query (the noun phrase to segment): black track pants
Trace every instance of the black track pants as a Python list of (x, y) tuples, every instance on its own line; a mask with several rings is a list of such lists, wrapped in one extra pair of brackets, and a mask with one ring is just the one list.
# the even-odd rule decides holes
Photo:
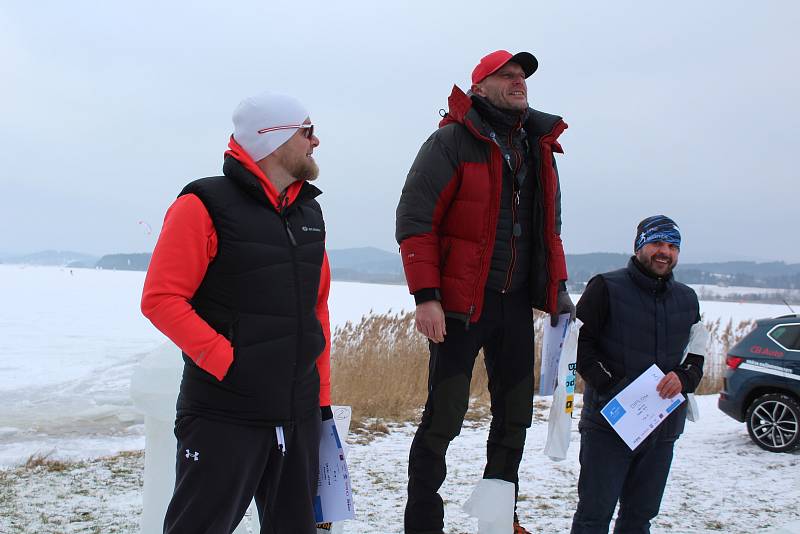
[(502, 294), (491, 291), (486, 292), (484, 308), (480, 320), (466, 330), (463, 321), (447, 319), (445, 342), (438, 344), (430, 343), (429, 393), (421, 421), (412, 444), (409, 459), (408, 500), (405, 511), (405, 528), (408, 533), (443, 532), (444, 503), (438, 491), (446, 476), (445, 455), (450, 442), (459, 434), (468, 405), (471, 374), (478, 351), (483, 348), (489, 380), (492, 419), (487, 445), (487, 461), (483, 477), (518, 483), (518, 468), (522, 457), (527, 427), (531, 425), (534, 376), (534, 337), (532, 313), (526, 289), (512, 294)]
[(581, 431), (581, 445), (579, 457), (581, 467), (578, 485), (579, 501), (572, 525), (571, 534), (607, 534), (612, 516), (618, 500), (620, 505), (614, 529), (614, 534), (646, 534), (650, 532), (650, 521), (658, 514), (673, 456), (674, 439), (663, 439), (659, 428), (647, 437), (633, 452), (613, 430), (587, 429)]
[(318, 414), (284, 430), (287, 451), (284, 456), (278, 451), (275, 427), (254, 427), (211, 420), (197, 416), (183, 416), (176, 423), (175, 433), (178, 440), (175, 490), (167, 510), (164, 525), (164, 534), (230, 534), (241, 520), (254, 496), (261, 520), (261, 534), (315, 534), (313, 499), (317, 490), (320, 429), (320, 418)]

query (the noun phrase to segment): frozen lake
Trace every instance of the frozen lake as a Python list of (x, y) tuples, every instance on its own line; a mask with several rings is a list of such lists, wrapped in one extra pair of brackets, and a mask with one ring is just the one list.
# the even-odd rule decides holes
[[(131, 403), (129, 389), (132, 372), (139, 359), (167, 340), (138, 312), (144, 273), (6, 265), (0, 265), (0, 380), (0, 466), (18, 463), (35, 453), (53, 453), (55, 457), (72, 458), (91, 457), (128, 449), (143, 448), (142, 418)], [(334, 328), (370, 312), (380, 313), (414, 308), (405, 286), (333, 282), (330, 301), (331, 322)], [(707, 319), (720, 318), (724, 322), (779, 315), (787, 312), (785, 306), (720, 302), (701, 302), (701, 308)]]

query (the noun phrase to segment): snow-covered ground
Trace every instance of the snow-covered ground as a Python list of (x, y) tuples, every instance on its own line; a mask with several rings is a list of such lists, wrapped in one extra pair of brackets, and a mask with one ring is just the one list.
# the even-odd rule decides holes
[[(717, 395), (698, 397), (701, 419), (698, 423), (687, 422), (686, 431), (677, 443), (674, 461), (661, 512), (654, 524), (653, 532), (751, 532), (800, 519), (800, 451), (784, 455), (765, 453), (751, 442), (743, 425), (727, 417), (716, 408)], [(579, 435), (575, 420), (567, 460), (555, 463), (542, 454), (546, 438), (548, 402), (537, 399), (534, 424), (528, 433), (525, 456), (520, 471), (520, 500), (518, 511), (522, 524), (532, 531), (545, 533), (568, 532), (577, 501)], [(367, 445), (353, 447), (348, 457), (356, 496), (357, 520), (352, 522), (353, 532), (399, 532), (405, 493), (407, 457), (414, 430), (411, 425), (405, 425)], [(483, 420), (466, 427), (448, 449), (448, 477), (442, 490), (446, 505), (446, 532), (477, 532), (476, 522), (460, 510), (482, 473), (488, 422)]]
[[(706, 532), (747, 533), (763, 531), (800, 519), (797, 504), (800, 500), (800, 451), (790, 454), (774, 454), (759, 449), (749, 440), (745, 427), (716, 410), (716, 396), (698, 397), (702, 421), (688, 424), (678, 443), (660, 514), (653, 524), (653, 533), (687, 533)], [(0, 472), (0, 532), (9, 534), (79, 532), (138, 534), (138, 517), (141, 512), (141, 489), (143, 462), (142, 454), (127, 454), (118, 458), (93, 460), (60, 470), (15, 468)], [(412, 425), (397, 425), (370, 442), (350, 445), (348, 456), (356, 509), (356, 519), (345, 523), (347, 534), (401, 533), (405, 493), (407, 456), (414, 430)], [(523, 524), (534, 533), (568, 533), (577, 498), (579, 436), (574, 427), (566, 461), (554, 463), (541, 453), (546, 438), (548, 403), (537, 398), (534, 423), (528, 434), (526, 452), (521, 465), (518, 513)], [(450, 533), (476, 533), (478, 524), (460, 509), (482, 472), (488, 423), (485, 418), (468, 423), (448, 451), (448, 478), (441, 491), (446, 503), (446, 531)]]
[[(13, 502), (15, 507), (31, 507), (32, 518), (43, 505), (79, 508), (67, 491), (58, 499), (49, 498), (48, 484), (68, 485), (79, 476), (69, 470), (60, 483), (47, 477), (16, 475), (25, 471), (13, 468), (33, 454), (51, 454), (51, 458), (90, 459), (124, 450), (140, 450), (144, 445), (142, 418), (134, 409), (129, 396), (130, 377), (138, 360), (166, 340), (138, 311), (144, 273), (0, 265), (0, 430), (0, 472), (0, 503)], [(748, 532), (764, 526), (784, 523), (796, 516), (800, 479), (798, 454), (778, 455), (765, 453), (749, 442), (744, 427), (716, 411), (714, 397), (701, 398), (704, 418), (701, 424), (687, 424), (687, 434), (679, 441), (673, 473), (658, 526), (660, 532), (692, 532), (701, 531)], [(353, 447), (350, 457), (359, 514), (350, 532), (395, 532), (400, 531), (406, 460), (413, 429), (409, 426), (394, 428), (390, 435)], [(568, 460), (554, 464), (540, 454), (546, 428), (538, 421), (531, 430), (522, 476), (520, 513), (525, 522), (542, 532), (564, 532), (574, 507), (577, 446), (573, 445)], [(458, 510), (480, 472), (487, 422), (483, 419), (465, 428), (449, 454), (451, 467), (446, 487), (448, 527), (452, 532), (474, 532), (474, 525)], [(356, 320), (371, 310), (377, 313), (412, 308), (413, 301), (403, 286), (333, 282), (330, 305), (333, 326)], [(707, 320), (719, 318), (724, 323), (785, 314), (786, 306), (724, 302), (701, 302)], [(130, 525), (136, 525), (136, 491), (123, 499), (97, 499), (96, 503), (109, 503), (117, 515), (131, 516)], [(117, 483), (96, 483), (97, 494), (112, 492)], [(84, 469), (112, 469), (102, 462), (93, 461)], [(107, 480), (93, 471), (81, 479)], [(9, 530), (0, 512), (0, 533)], [(134, 456), (123, 459), (126, 465), (137, 460)], [(29, 532), (51, 532), (43, 526)], [(80, 488), (79, 496), (93, 489)]]

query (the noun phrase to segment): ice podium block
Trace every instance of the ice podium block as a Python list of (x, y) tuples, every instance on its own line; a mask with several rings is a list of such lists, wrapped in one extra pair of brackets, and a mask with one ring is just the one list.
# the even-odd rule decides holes
[[(145, 426), (145, 467), (142, 516), (140, 522), (141, 534), (162, 532), (164, 516), (175, 484), (175, 454), (177, 443), (174, 433), (175, 407), (183, 369), (181, 351), (171, 343), (166, 343), (144, 357), (134, 371), (131, 382), (131, 397), (136, 408), (144, 414)], [(257, 534), (260, 530), (256, 505), (252, 502), (234, 534)], [(334, 406), (333, 410), (339, 435), (346, 437), (349, 431), (351, 411), (349, 407)], [(330, 530), (318, 530), (318, 532), (338, 534), (344, 532), (342, 523), (335, 523)]]

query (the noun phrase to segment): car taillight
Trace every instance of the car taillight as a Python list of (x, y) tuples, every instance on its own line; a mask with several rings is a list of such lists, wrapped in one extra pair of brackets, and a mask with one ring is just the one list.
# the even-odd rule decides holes
[(729, 368), (734, 369), (738, 368), (738, 367), (744, 360), (743, 358), (729, 355), (726, 359), (726, 364)]

